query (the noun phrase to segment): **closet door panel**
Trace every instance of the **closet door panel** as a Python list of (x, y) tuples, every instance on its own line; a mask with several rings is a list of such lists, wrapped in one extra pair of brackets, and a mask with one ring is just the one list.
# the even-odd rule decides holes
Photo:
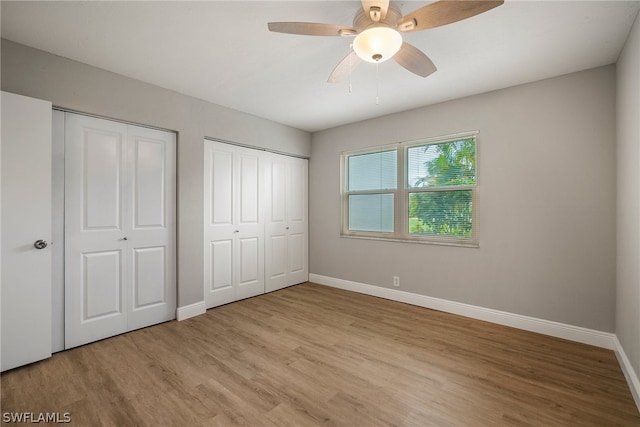
[(262, 273), (263, 263), (261, 257), (263, 252), (261, 249), (262, 239), (254, 237), (239, 238), (238, 251), (238, 255), (236, 258), (236, 266), (238, 279), (236, 285), (236, 298), (237, 300), (246, 298), (264, 293), (263, 280), (263, 271)]
[(287, 217), (290, 224), (304, 224), (307, 220), (307, 190), (306, 186), (307, 180), (307, 161), (302, 159), (289, 159), (288, 178), (287, 180), (288, 184), (287, 211)]
[(287, 204), (288, 232), (289, 237), (288, 242), (288, 266), (289, 270), (288, 285), (296, 284), (308, 281), (308, 161), (305, 159), (299, 159), (291, 158), (289, 161), (289, 173), (287, 197)]
[(306, 267), (306, 236), (302, 233), (290, 233), (289, 238), (289, 274), (303, 274)]
[(65, 120), (65, 299), (65, 349), (122, 333), (127, 330), (126, 307), (126, 294), (123, 290), (124, 274), (126, 270), (126, 233), (122, 207), (126, 200), (124, 166), (126, 162), (126, 125), (89, 117), (67, 113)]
[(127, 248), (129, 260), (127, 329), (132, 330), (169, 320), (175, 318), (176, 302), (175, 235), (175, 154), (176, 146), (175, 134), (128, 124), (127, 129), (127, 180), (130, 196), (125, 211), (130, 222), (127, 233)]
[(212, 292), (216, 291), (229, 290), (233, 295), (234, 266), (233, 268), (234, 250), (234, 243), (233, 239), (211, 241), (210, 247), (211, 257), (209, 261), (211, 266), (210, 273), (211, 280), (209, 284), (209, 290)]
[(122, 297), (123, 284), (122, 253), (120, 250), (82, 253), (81, 297), (82, 322), (94, 322), (112, 316), (118, 316), (123, 314)]
[(276, 158), (272, 160), (270, 174), (271, 178), (270, 193), (270, 213), (269, 222), (272, 224), (280, 224), (284, 227), (286, 222), (287, 202), (286, 194), (287, 190), (288, 170), (288, 165), (280, 159)]
[(270, 244), (267, 250), (269, 252), (270, 264), (270, 278), (272, 279), (284, 277), (287, 273), (288, 268), (287, 263), (288, 237), (284, 233), (280, 235), (272, 234), (269, 240)]
[(210, 308), (230, 302), (264, 293), (264, 215), (263, 211), (264, 173), (265, 163), (262, 152), (213, 141), (205, 141), (205, 192), (204, 197), (205, 219), (205, 269), (204, 274), (206, 307)]
[(237, 173), (234, 177), (235, 187), (238, 194), (235, 219), (237, 244), (234, 261), (236, 269), (236, 299), (242, 299), (264, 293), (264, 227), (261, 202), (264, 189), (264, 183), (262, 178), (264, 174), (264, 153), (254, 150), (236, 147), (235, 150)]
[(234, 199), (233, 194), (233, 177), (234, 173), (233, 160), (233, 153), (229, 151), (209, 148), (209, 174), (208, 185), (209, 191), (205, 194), (209, 201), (209, 205), (210, 219), (209, 226), (217, 227), (222, 226), (233, 226)]
[(213, 307), (235, 301), (235, 290), (233, 284), (235, 279), (234, 262), (236, 247), (234, 243), (236, 237), (234, 221), (234, 204), (236, 199), (234, 195), (234, 175), (235, 171), (234, 154), (231, 148), (205, 141), (205, 165), (204, 194), (205, 219), (204, 232), (204, 265), (205, 301), (207, 309)]
[(176, 238), (175, 215), (175, 134), (167, 132), (74, 114), (65, 113), (65, 348), (72, 347), (175, 318), (176, 300), (175, 245)]
[(82, 207), (83, 230), (121, 230), (122, 176), (121, 170), (122, 166), (123, 144), (122, 133), (105, 131), (95, 129), (85, 128), (82, 140), (82, 149), (84, 157), (82, 164), (83, 168), (82, 173), (83, 186), (81, 195)]
[(233, 262), (235, 246), (233, 239), (222, 239), (209, 242), (209, 255), (208, 262), (205, 262), (205, 276), (207, 279), (205, 292), (207, 309), (213, 307), (235, 301), (235, 289), (233, 285), (235, 275)]
[(166, 247), (161, 246), (157, 247), (139, 248), (134, 249), (131, 265), (132, 267), (133, 285), (133, 311), (138, 310), (166, 303), (166, 298), (167, 290), (165, 272), (167, 269)]
[(266, 228), (266, 290), (272, 291), (308, 280), (308, 233), (307, 182), (308, 164), (307, 160), (272, 154), (271, 159), (271, 171), (267, 174), (268, 196), (271, 206), (267, 211)]
[(167, 185), (166, 178), (167, 151), (166, 142), (138, 137), (133, 140), (134, 146), (132, 152), (133, 157), (132, 161), (133, 195), (133, 222), (132, 227), (136, 229), (145, 228), (166, 228), (165, 217), (165, 212), (167, 204), (165, 189)]
[(257, 156), (252, 154), (241, 153), (238, 157), (239, 165), (238, 163), (239, 174), (238, 179), (239, 203), (237, 211), (239, 215), (237, 222), (239, 226), (252, 225), (257, 225), (259, 222), (259, 203), (260, 199), (259, 190), (259, 160)]
[(267, 213), (265, 223), (265, 237), (266, 241), (265, 256), (265, 288), (268, 292), (277, 290), (288, 286), (288, 249), (287, 208), (287, 182), (289, 178), (289, 169), (285, 157), (270, 154), (270, 167), (267, 167), (266, 192), (265, 197), (268, 201)]

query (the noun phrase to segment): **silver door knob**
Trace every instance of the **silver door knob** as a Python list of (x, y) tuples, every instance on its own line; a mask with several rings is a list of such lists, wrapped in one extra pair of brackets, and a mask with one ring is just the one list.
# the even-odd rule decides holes
[(45, 240), (38, 240), (34, 242), (34, 247), (39, 250), (46, 248), (48, 244), (47, 243)]
[(234, 233), (239, 233), (239, 230), (234, 230)]

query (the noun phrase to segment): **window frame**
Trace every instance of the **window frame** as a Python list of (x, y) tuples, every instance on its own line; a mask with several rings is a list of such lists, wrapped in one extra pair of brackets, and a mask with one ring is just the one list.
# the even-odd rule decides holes
[[(382, 145), (384, 146), (371, 147), (342, 153), (341, 158), (341, 197), (342, 219), (342, 236), (352, 237), (373, 238), (378, 238), (388, 240), (395, 238), (395, 232), (352, 231), (348, 229), (349, 221), (349, 196), (354, 195), (363, 195), (394, 194), (394, 230), (397, 230), (397, 214), (398, 210), (396, 193), (400, 182), (399, 180), (400, 176), (397, 170), (396, 185), (396, 189), (362, 190), (348, 191), (348, 158), (352, 156), (385, 152), (386, 151), (396, 151), (396, 156), (399, 155), (397, 144)], [(400, 164), (398, 157), (396, 157), (396, 170)]]
[[(341, 176), (340, 183), (341, 205), (341, 237), (442, 245), (473, 247), (479, 247), (478, 221), (479, 165), (479, 132), (478, 130), (426, 138), (397, 143), (346, 151), (341, 154), (340, 159)], [(408, 150), (413, 147), (448, 143), (473, 137), (475, 144), (475, 185), (463, 185), (428, 187), (408, 187)], [(444, 191), (471, 191), (472, 203), (472, 233), (470, 237), (410, 234), (409, 229), (409, 202), (410, 194), (417, 193), (432, 193)], [(348, 191), (348, 159), (352, 156), (381, 152), (396, 150), (397, 169), (396, 189)], [(394, 194), (394, 232), (378, 232), (349, 230), (349, 196), (361, 194)]]

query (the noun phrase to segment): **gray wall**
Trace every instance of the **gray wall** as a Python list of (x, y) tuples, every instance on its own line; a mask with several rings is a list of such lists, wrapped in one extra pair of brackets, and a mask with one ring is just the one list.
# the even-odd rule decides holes
[(83, 112), (172, 130), (178, 132), (178, 305), (183, 306), (203, 300), (203, 137), (212, 137), (301, 156), (310, 156), (310, 135), (306, 132), (180, 94), (155, 86), (2, 39), (1, 54), (1, 84), (2, 90), (51, 101), (56, 106)]
[[(615, 141), (615, 66), (607, 66), (343, 126), (313, 134), (310, 167), (310, 273), (391, 288), (393, 275), (400, 276), (401, 290), (609, 332), (614, 332), (615, 308), (615, 207), (616, 200)], [(479, 129), (479, 226), (480, 248), (453, 247), (340, 238), (339, 156), (341, 151)]]
[(640, 81), (640, 15), (638, 16), (617, 64), (617, 230), (617, 285), (616, 334), (637, 375), (640, 375)]

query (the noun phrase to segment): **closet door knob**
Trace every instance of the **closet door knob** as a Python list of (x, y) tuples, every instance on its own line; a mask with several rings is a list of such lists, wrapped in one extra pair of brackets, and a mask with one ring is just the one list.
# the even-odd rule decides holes
[(39, 250), (46, 248), (48, 244), (47, 243), (45, 240), (38, 240), (34, 242), (34, 247)]
[(239, 230), (234, 230), (234, 233), (239, 233)]
[(126, 241), (129, 239), (126, 237), (126, 236), (122, 239)]

